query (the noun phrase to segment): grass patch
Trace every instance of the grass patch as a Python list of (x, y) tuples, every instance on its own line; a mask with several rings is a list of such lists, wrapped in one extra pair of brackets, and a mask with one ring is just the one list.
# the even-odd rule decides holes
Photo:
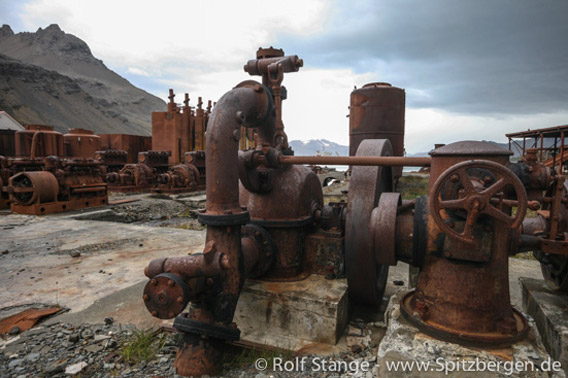
[(167, 340), (165, 335), (151, 329), (145, 330), (134, 330), (133, 335), (127, 340), (122, 343), (120, 353), (126, 363), (133, 364), (154, 359), (164, 346)]
[(401, 176), (398, 180), (396, 191), (401, 193), (403, 199), (408, 200), (412, 200), (418, 197), (428, 194), (429, 176), (415, 175), (409, 175), (405, 176)]

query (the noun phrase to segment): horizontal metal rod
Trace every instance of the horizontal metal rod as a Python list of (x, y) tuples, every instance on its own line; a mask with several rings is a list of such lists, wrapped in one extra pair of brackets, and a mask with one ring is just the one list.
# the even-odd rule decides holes
[(417, 167), (430, 166), (431, 162), (431, 157), (412, 157), (390, 156), (306, 156), (281, 156), (279, 160), (280, 164), (287, 164), (336, 165), (367, 166), (410, 166)]

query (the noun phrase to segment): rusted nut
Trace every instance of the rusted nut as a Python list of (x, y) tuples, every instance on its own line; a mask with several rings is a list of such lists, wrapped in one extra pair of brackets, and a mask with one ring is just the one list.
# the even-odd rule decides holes
[(207, 242), (204, 248), (203, 253), (204, 254), (215, 253), (217, 250), (215, 242), (211, 240), (212, 241)]
[(174, 318), (176, 316), (174, 312), (169, 312), (168, 315), (169, 318)]
[(168, 280), (167, 285), (169, 287), (173, 287), (175, 286), (175, 282), (172, 280)]
[(152, 279), (150, 283), (155, 286), (159, 285), (158, 284), (158, 282), (156, 280)]
[(144, 294), (143, 297), (144, 301), (148, 301), (149, 299), (149, 295), (148, 294)]
[(153, 317), (157, 317), (158, 313), (156, 310), (153, 310), (151, 313), (151, 314)]
[(263, 91), (263, 89), (261, 85), (259, 84), (255, 84), (253, 88), (255, 92), (260, 93), (264, 92)]
[(178, 296), (176, 300), (178, 302), (176, 303), (182, 304), (184, 301), (183, 297), (179, 296)]
[(459, 176), (456, 174), (454, 174), (450, 176), (450, 181), (453, 182), (454, 182), (454, 183), (459, 181)]
[(228, 255), (224, 254), (221, 256), (220, 263), (221, 267), (224, 269), (229, 269), (230, 267), (230, 259)]

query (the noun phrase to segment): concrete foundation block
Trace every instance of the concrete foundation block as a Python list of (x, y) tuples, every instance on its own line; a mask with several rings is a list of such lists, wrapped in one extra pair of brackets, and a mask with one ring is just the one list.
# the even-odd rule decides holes
[(565, 371), (568, 371), (568, 295), (555, 292), (549, 289), (544, 281), (530, 278), (519, 278), (522, 289), (523, 308), (534, 320), (546, 349), (555, 360), (560, 361)]
[(241, 331), (241, 340), (259, 344), (296, 351), (313, 344), (320, 343), (335, 345), (348, 321), (348, 305), (347, 284), (345, 279), (327, 280), (322, 276), (312, 274), (308, 279), (292, 282), (271, 282), (254, 280), (250, 279), (246, 281), (240, 296), (234, 319)]
[(531, 328), (527, 339), (508, 348), (489, 350), (474, 349), (435, 339), (421, 332), (405, 321), (400, 312), (400, 300), (405, 292), (399, 292), (391, 297), (385, 316), (387, 323), (387, 332), (379, 345), (377, 361), (379, 366), (378, 377), (439, 377), (443, 376), (458, 377), (565, 377), (565, 373), (558, 367), (556, 372), (551, 373), (536, 370), (553, 361), (544, 348), (538, 334), (534, 332), (534, 322), (529, 318)]

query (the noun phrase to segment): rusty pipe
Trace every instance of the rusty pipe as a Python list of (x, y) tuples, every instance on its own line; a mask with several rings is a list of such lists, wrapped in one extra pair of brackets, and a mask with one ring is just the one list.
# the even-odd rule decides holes
[(371, 157), (355, 156), (287, 156), (281, 155), (279, 159), (280, 164), (289, 164), (336, 165), (343, 165), (376, 166), (413, 166), (415, 167), (430, 166), (431, 162), (431, 157), (411, 157), (389, 156), (376, 156)]
[(43, 132), (39, 131), (37, 131), (33, 134), (32, 141), (30, 155), (30, 160), (34, 160), (36, 155), (37, 141), (37, 139), (40, 134), (43, 135)]
[(206, 162), (207, 172), (206, 179), (207, 213), (239, 212), (238, 178), (238, 144), (240, 137), (240, 127), (258, 127), (262, 130), (273, 128), (274, 118), (272, 111), (273, 106), (268, 89), (260, 84), (252, 81), (248, 81), (240, 84), (221, 98), (213, 110), (209, 119), (206, 137)]

